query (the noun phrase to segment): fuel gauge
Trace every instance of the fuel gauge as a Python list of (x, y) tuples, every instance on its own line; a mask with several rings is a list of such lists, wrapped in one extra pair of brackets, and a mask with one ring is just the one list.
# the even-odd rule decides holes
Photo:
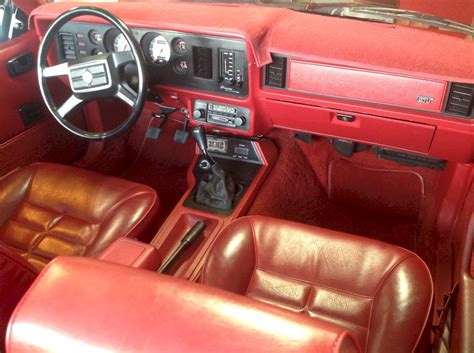
[(183, 39), (179, 38), (175, 38), (173, 41), (172, 45), (175, 52), (179, 54), (184, 54), (187, 50), (187, 44)]

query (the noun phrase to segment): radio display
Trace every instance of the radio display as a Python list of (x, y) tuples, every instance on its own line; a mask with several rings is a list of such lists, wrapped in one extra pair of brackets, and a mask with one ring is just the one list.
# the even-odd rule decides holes
[(209, 107), (208, 108), (209, 110), (214, 112), (230, 114), (235, 115), (237, 114), (237, 109), (234, 107), (220, 105), (209, 103)]
[(209, 151), (212, 152), (227, 153), (228, 146), (227, 141), (228, 140), (209, 137), (208, 136), (207, 142), (207, 146)]

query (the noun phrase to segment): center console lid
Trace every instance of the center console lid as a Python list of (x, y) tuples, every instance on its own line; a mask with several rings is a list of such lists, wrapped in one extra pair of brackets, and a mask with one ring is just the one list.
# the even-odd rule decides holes
[(10, 322), (7, 337), (7, 353), (29, 352), (199, 352), (282, 352), (355, 353), (360, 352), (349, 333), (339, 327), (230, 293), (183, 280), (147, 271), (85, 258), (60, 257), (47, 266), (32, 286), (16, 309)]

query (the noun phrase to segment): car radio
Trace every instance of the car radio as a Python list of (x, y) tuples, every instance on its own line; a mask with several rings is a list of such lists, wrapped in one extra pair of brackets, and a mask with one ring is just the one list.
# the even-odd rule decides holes
[(194, 105), (193, 116), (193, 120), (201, 122), (206, 122), (210, 124), (248, 131), (250, 126), (250, 110), (246, 108), (221, 104), (199, 100), (197, 100)]

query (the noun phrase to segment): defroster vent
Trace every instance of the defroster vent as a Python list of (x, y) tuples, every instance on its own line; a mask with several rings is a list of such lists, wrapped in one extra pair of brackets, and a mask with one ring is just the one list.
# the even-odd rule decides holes
[(69, 60), (73, 60), (77, 59), (75, 42), (74, 39), (74, 34), (72, 33), (68, 33), (62, 32), (64, 33), (59, 33), (59, 43), (61, 50), (61, 52), (63, 59)]
[(450, 89), (448, 99), (446, 104), (445, 111), (447, 113), (458, 115), (468, 118), (474, 118), (472, 112), (473, 112), (474, 94), (474, 84), (452, 83)]
[(275, 55), (272, 55), (272, 63), (268, 64), (265, 69), (265, 86), (279, 88), (286, 88), (286, 80), (287, 62), (287, 58)]

